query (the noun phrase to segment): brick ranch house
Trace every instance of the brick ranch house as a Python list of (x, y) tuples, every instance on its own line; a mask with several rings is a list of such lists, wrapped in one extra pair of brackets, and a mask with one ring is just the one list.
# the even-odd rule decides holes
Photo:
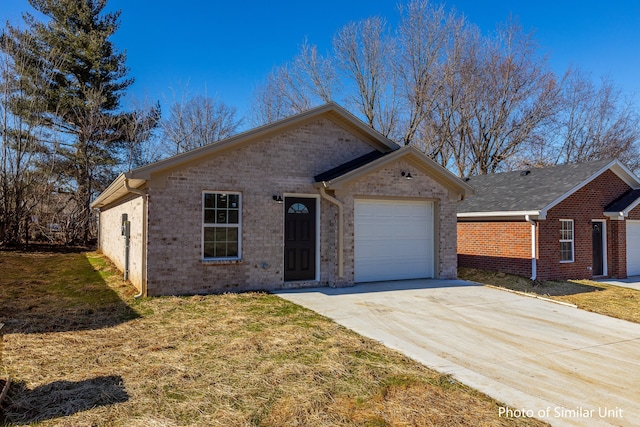
[(456, 234), (456, 209), (458, 201), (473, 192), (471, 187), (412, 147), (400, 147), (334, 103), (325, 105), (201, 148), (121, 174), (91, 205), (99, 211), (99, 249), (113, 260), (143, 295), (189, 294), (312, 286), (346, 286), (357, 282), (417, 278), (455, 278), (457, 274)]
[(541, 280), (604, 277), (624, 278), (628, 275), (640, 275), (640, 179), (616, 159), (471, 177), (467, 182), (475, 189), (475, 194), (458, 205), (458, 266), (506, 272)]

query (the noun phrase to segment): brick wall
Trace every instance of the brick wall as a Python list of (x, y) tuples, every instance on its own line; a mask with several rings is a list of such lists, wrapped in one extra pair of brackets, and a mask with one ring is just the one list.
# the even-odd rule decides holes
[(101, 210), (99, 218), (99, 237), (98, 246), (102, 253), (108, 256), (121, 271), (124, 271), (125, 259), (125, 240), (121, 233), (121, 226), (122, 214), (127, 214), (130, 222), (130, 240), (129, 279), (138, 290), (141, 290), (142, 279), (143, 223), (143, 199), (140, 195), (123, 200), (114, 205), (109, 206)]
[[(283, 204), (276, 203), (271, 197), (276, 194), (305, 195), (318, 198), (320, 217), (320, 285), (326, 285), (334, 283), (336, 262), (335, 235), (337, 209), (327, 201), (319, 199), (319, 191), (313, 187), (313, 176), (372, 151), (372, 147), (328, 120), (320, 118), (278, 135), (248, 144), (182, 168), (150, 182), (148, 264), (148, 291), (150, 295), (203, 293), (282, 288), (284, 283), (283, 264)], [(240, 192), (242, 196), (242, 260), (235, 262), (202, 262), (202, 191), (223, 192)], [(317, 281), (308, 284), (318, 286)], [(296, 283), (299, 288), (306, 284)]]
[[(593, 263), (592, 230), (592, 220), (606, 220), (607, 254), (607, 268), (609, 276), (618, 277), (626, 277), (626, 270), (621, 272), (620, 263), (627, 262), (619, 260), (626, 252), (626, 245), (625, 232), (621, 231), (618, 224), (612, 225), (612, 221), (607, 219), (603, 214), (605, 207), (628, 191), (631, 188), (611, 171), (606, 171), (601, 175), (548, 212), (546, 220), (540, 222), (539, 259), (538, 277), (542, 280), (553, 278), (574, 279), (589, 278), (593, 277), (591, 268)], [(559, 238), (560, 219), (572, 219), (574, 223), (574, 262), (566, 263), (560, 263)], [(621, 251), (624, 246), (625, 250)]]
[(608, 256), (609, 260), (608, 264), (609, 270), (608, 272), (609, 276), (617, 278), (627, 278), (627, 266), (626, 257), (627, 251), (626, 242), (626, 221), (612, 220), (607, 222), (608, 228), (607, 236), (609, 243), (609, 249)]
[(511, 222), (458, 222), (458, 262), (461, 267), (475, 268), (488, 270), (499, 271), (525, 276), (531, 276), (531, 226), (528, 222), (520, 221)]

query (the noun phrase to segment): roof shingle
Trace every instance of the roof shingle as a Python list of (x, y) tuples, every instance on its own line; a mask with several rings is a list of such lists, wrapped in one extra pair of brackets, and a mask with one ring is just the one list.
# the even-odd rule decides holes
[(466, 199), (458, 205), (458, 213), (483, 212), (503, 212), (540, 211), (610, 164), (613, 160), (601, 160), (586, 163), (555, 166), (544, 168), (532, 168), (527, 171), (517, 171), (484, 175), (472, 177), (466, 182), (475, 189), (475, 195)]
[(340, 165), (315, 176), (314, 178), (316, 182), (330, 181), (352, 171), (357, 169), (382, 157), (389, 153), (385, 153), (380, 151), (373, 151), (371, 152)]
[(605, 212), (624, 212), (632, 205), (640, 199), (640, 189), (636, 189), (628, 192), (624, 195), (609, 205), (605, 208)]

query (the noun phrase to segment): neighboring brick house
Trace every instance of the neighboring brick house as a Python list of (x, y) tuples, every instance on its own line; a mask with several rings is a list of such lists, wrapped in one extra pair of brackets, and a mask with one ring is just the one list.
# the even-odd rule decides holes
[(99, 248), (123, 270), (142, 295), (188, 294), (311, 286), (346, 286), (355, 282), (430, 277), (455, 279), (457, 272), (456, 237), (456, 207), (459, 200), (472, 193), (471, 187), (412, 147), (400, 147), (335, 104), (331, 103), (297, 115), (120, 175), (91, 205), (99, 210)]
[(471, 177), (467, 182), (475, 189), (475, 194), (458, 205), (458, 266), (506, 272), (541, 280), (602, 277), (624, 278), (628, 275), (640, 275), (640, 179), (616, 159)]

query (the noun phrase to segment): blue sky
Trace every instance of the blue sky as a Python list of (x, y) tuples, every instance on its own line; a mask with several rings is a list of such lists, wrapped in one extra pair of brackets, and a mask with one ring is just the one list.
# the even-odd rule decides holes
[[(384, 16), (393, 25), (398, 17), (396, 0), (326, 0), (319, 2), (273, 0), (269, 1), (241, 0), (229, 1), (207, 0), (109, 0), (108, 10), (122, 9), (121, 26), (113, 40), (118, 48), (127, 52), (127, 63), (136, 82), (129, 92), (135, 99), (172, 100), (172, 90), (187, 86), (191, 94), (205, 93), (237, 108), (241, 115), (248, 110), (253, 89), (272, 68), (292, 58), (305, 38), (322, 51), (328, 49), (335, 31), (349, 22), (375, 15)], [(549, 56), (553, 70), (562, 74), (572, 63), (597, 77), (607, 74), (640, 105), (640, 2), (635, 0), (451, 0), (444, 3), (465, 16), (485, 32), (489, 32), (512, 15), (517, 17), (525, 30), (535, 31), (537, 41)], [(21, 11), (31, 10), (27, 0), (0, 0), (0, 19), (19, 23)]]

